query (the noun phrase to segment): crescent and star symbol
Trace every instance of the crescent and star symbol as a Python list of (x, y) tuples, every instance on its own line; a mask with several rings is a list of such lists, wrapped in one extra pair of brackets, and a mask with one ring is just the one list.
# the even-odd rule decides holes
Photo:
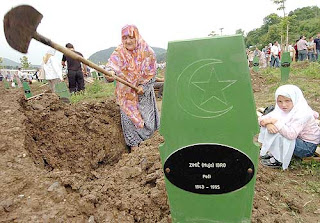
[(212, 59), (202, 59), (192, 63), (185, 68), (177, 78), (177, 86), (176, 90), (178, 103), (181, 108), (190, 115), (199, 118), (214, 118), (225, 114), (230, 111), (233, 107), (232, 105), (228, 105), (228, 101), (225, 95), (225, 90), (227, 89), (237, 81), (235, 80), (220, 80), (218, 77), (214, 66), (217, 64), (222, 64), (222, 60)]

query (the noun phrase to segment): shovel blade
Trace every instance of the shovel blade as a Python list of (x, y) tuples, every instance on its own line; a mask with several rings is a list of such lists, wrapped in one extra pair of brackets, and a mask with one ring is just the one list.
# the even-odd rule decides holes
[(32, 7), (28, 5), (22, 5), (11, 9), (5, 16), (3, 21), (4, 23), (4, 31), (6, 39), (9, 45), (16, 50), (22, 53), (27, 53), (30, 42), (37, 28), (43, 17), (44, 16)]

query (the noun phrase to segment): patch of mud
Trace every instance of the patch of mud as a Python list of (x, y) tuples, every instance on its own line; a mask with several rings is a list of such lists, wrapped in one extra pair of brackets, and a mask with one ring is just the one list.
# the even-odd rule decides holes
[(108, 99), (107, 101), (94, 104), (86, 103), (79, 104), (75, 106), (63, 103), (55, 94), (44, 94), (41, 97), (27, 101), (21, 99), (21, 106), (26, 117), (25, 124), (26, 128), (25, 147), (32, 156), (36, 164), (43, 166), (51, 170), (56, 168), (73, 172), (88, 172), (99, 167), (99, 165), (113, 164), (119, 161), (122, 153), (126, 152), (124, 140), (121, 129), (119, 109), (115, 102), (115, 99)]
[(165, 187), (164, 177), (162, 171), (162, 167), (158, 150), (158, 142), (163, 141), (157, 132), (152, 138), (142, 143), (138, 150), (136, 150), (129, 154), (123, 154), (119, 162), (111, 168), (100, 168), (92, 172), (96, 179), (87, 182), (80, 174), (70, 174), (67, 172), (52, 172), (52, 176), (57, 176), (64, 185), (69, 185), (73, 190), (78, 192), (83, 202), (90, 204), (91, 210), (94, 215), (96, 222), (120, 223), (147, 222), (159, 222), (164, 223), (171, 222), (170, 217), (170, 212)]
[(256, 92), (260, 92), (264, 87), (266, 83), (265, 79), (261, 74), (257, 73), (252, 70), (250, 71), (251, 77), (252, 88), (254, 93)]

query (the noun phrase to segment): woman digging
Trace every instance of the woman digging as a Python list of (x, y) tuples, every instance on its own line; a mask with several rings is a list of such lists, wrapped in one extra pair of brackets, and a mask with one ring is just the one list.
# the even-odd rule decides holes
[[(155, 81), (156, 69), (156, 57), (154, 52), (142, 38), (136, 26), (132, 25), (127, 25), (121, 30), (122, 43), (115, 50), (110, 57), (107, 64), (106, 69), (111, 70), (119, 77), (123, 79), (137, 87), (138, 91), (135, 90), (119, 82), (117, 82), (115, 91), (121, 114), (121, 121), (124, 137), (127, 145), (133, 150), (137, 149), (140, 143), (151, 136), (159, 127), (159, 118), (153, 86)], [(107, 77), (108, 81), (113, 81), (113, 78)]]

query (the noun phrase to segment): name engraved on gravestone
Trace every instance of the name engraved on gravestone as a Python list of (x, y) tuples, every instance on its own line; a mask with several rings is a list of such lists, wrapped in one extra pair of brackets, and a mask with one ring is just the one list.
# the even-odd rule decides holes
[(170, 155), (164, 165), (165, 173), (167, 178), (171, 183), (180, 188), (187, 191), (200, 194), (219, 194), (228, 193), (239, 189), (248, 184), (254, 175), (254, 165), (248, 156), (236, 149), (225, 145), (215, 144), (197, 144), (182, 148)]

